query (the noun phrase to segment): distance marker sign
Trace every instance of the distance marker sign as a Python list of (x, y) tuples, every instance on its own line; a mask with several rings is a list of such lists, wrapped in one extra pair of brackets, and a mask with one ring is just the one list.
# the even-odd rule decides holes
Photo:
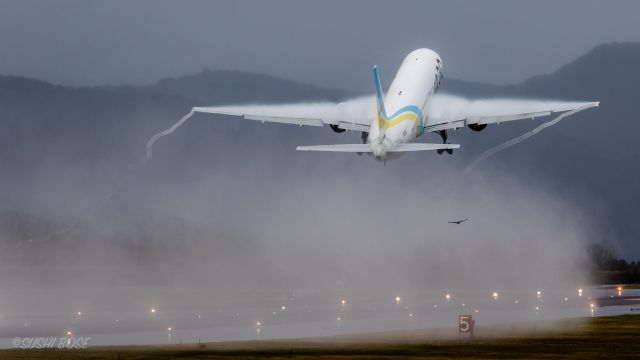
[(467, 334), (467, 333), (473, 336), (473, 333), (475, 322), (472, 317), (472, 315), (459, 315), (458, 325), (459, 334)]

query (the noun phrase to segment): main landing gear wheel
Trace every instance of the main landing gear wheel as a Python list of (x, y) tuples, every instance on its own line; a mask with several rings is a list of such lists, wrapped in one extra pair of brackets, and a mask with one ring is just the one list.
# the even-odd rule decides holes
[[(443, 144), (448, 144), (447, 139), (448, 139), (448, 135), (446, 130), (441, 130), (436, 132), (441, 136)], [(441, 149), (437, 150), (438, 155), (442, 155), (446, 150), (447, 154), (452, 155), (453, 151), (453, 149)]]
[[(361, 139), (363, 144), (366, 144), (367, 142), (369, 133), (367, 132), (362, 132), (361, 135)], [(358, 153), (356, 154), (360, 156), (364, 154), (361, 152), (360, 152), (356, 152)]]

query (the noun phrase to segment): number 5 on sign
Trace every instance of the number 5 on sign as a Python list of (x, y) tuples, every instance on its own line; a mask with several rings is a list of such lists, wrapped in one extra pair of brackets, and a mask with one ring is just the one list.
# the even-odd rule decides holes
[(473, 333), (475, 321), (473, 319), (471, 315), (459, 315), (458, 327), (459, 333), (459, 334), (468, 333), (473, 337)]

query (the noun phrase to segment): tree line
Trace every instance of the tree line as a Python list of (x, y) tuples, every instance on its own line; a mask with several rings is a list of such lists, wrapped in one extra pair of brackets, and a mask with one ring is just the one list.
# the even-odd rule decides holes
[(586, 250), (588, 257), (588, 263), (593, 281), (603, 284), (619, 284), (640, 283), (640, 261), (628, 261), (619, 257), (617, 250), (610, 242), (602, 242), (600, 243), (594, 243), (587, 245)]

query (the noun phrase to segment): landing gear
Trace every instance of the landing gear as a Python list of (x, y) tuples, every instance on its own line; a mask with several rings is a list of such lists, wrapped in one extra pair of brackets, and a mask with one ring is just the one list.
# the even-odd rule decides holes
[[(363, 144), (366, 144), (367, 142), (369, 133), (367, 132), (362, 132), (361, 135), (361, 139)], [(363, 155), (363, 153), (361, 152), (357, 152), (357, 155)]]
[[(441, 136), (443, 144), (447, 144), (448, 135), (446, 130), (440, 130), (436, 132)], [(453, 149), (439, 149), (438, 151), (437, 149), (437, 154), (441, 155), (445, 152), (447, 152), (447, 154), (452, 155), (453, 153)]]
[(367, 132), (362, 132), (361, 135), (361, 139), (363, 144), (366, 144), (367, 142), (369, 133)]
[(448, 135), (446, 130), (440, 130), (436, 132), (441, 136), (443, 144), (445, 144), (447, 143)]

